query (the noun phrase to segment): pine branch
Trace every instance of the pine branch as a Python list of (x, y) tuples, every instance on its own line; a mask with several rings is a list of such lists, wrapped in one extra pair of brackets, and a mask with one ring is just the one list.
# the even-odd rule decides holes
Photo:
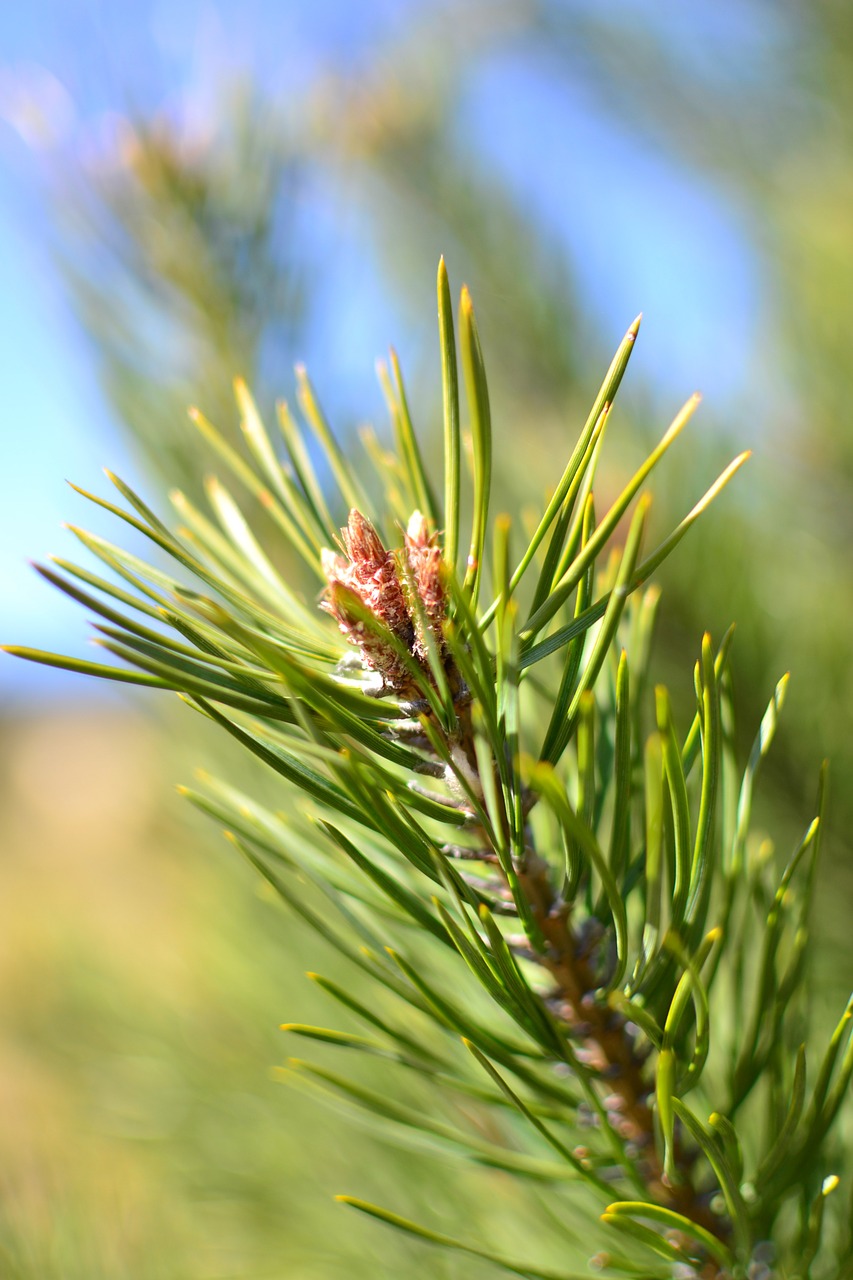
[[(470, 493), (464, 498), (458, 375), (449, 282), (442, 262), (438, 282), (446, 458), (443, 490), (425, 470), (397, 357), (380, 370), (399, 454), (390, 460), (365, 436), (368, 464), (394, 486), (386, 510), (364, 511), (367, 484), (336, 439), (304, 370), (297, 372), (302, 423), (284, 407), (279, 420), (289, 460), (284, 463), (244, 384), (235, 384), (247, 458), (196, 413), (192, 419), (239, 485), (265, 507), (301, 562), (326, 585), (320, 605), (275, 567), (232, 494), (217, 480), (206, 485), (209, 514), (176, 493), (177, 532), (117, 477), (109, 476), (126, 507), (84, 493), (171, 557), (178, 577), (81, 530), (73, 531), (110, 577), (65, 560), (40, 570), (49, 582), (101, 616), (98, 642), (127, 667), (15, 648), (18, 657), (174, 692), (278, 776), (285, 799), (276, 811), (212, 778), (184, 794), (217, 822), (275, 893), (379, 993), (374, 1002), (314, 974), (325, 992), (368, 1026), (369, 1035), (288, 1022), (287, 1032), (430, 1082), (431, 1110), (319, 1064), (290, 1060), (286, 1078), (359, 1109), (417, 1143), (567, 1197), (596, 1258), (621, 1275), (740, 1277), (765, 1264), (768, 1237), (778, 1237), (780, 1275), (804, 1275), (797, 1258), (830, 1258), (836, 1182), (844, 1170), (832, 1140), (853, 1074), (853, 1018), (848, 1007), (818, 1060), (804, 1037), (809, 919), (824, 823), (826, 771), (822, 772), (816, 814), (780, 875), (749, 831), (754, 788), (781, 711), (786, 681), (777, 686), (745, 769), (736, 760), (729, 632), (716, 652), (706, 635), (694, 670), (695, 716), (682, 736), (665, 688), (646, 694), (658, 591), (644, 584), (744, 463), (737, 457), (656, 549), (642, 558), (650, 505), (643, 486), (697, 409), (694, 396), (607, 511), (596, 507), (595, 478), (616, 395), (637, 341), (639, 320), (629, 327), (548, 505), (517, 560), (508, 516), (491, 519), (491, 407), (471, 296), (461, 294), (461, 362), (471, 424)], [(456, 1240), (360, 1200), (343, 1199), (390, 1225), (524, 1275), (558, 1275), (536, 1258), (519, 1262), (486, 1245)], [(803, 1235), (796, 1247), (777, 1225), (794, 1187), (803, 1187)], [(323, 451), (333, 487), (323, 490), (311, 457)], [(338, 538), (332, 513), (350, 511)]]

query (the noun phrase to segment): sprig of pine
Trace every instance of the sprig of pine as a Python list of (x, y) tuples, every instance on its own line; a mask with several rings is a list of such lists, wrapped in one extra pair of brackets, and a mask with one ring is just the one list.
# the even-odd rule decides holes
[[(389, 455), (367, 434), (362, 468), (338, 444), (304, 370), (297, 371), (300, 420), (282, 404), (279, 441), (268, 433), (244, 383), (234, 384), (247, 450), (240, 456), (198, 411), (190, 416), (228, 473), (267, 510), (283, 540), (325, 586), (321, 610), (278, 572), (223, 481), (209, 481), (207, 513), (174, 493), (179, 528), (161, 520), (123, 481), (107, 473), (123, 504), (84, 494), (153, 543), (156, 566), (80, 529), (72, 530), (109, 576), (62, 559), (38, 572), (100, 617), (97, 642), (125, 667), (14, 647), (11, 654), (109, 679), (173, 691), (281, 778), (282, 802), (274, 813), (222, 780), (181, 791), (227, 830), (228, 838), (288, 906), (377, 987), (370, 1007), (337, 983), (312, 974), (328, 996), (364, 1024), (365, 1034), (287, 1023), (290, 1037), (385, 1061), (429, 1081), (438, 1098), (465, 1097), (467, 1106), (424, 1112), (325, 1065), (291, 1058), (284, 1074), (460, 1157), (538, 1183), (586, 1224), (590, 1248), (563, 1271), (500, 1255), (483, 1242), (458, 1240), (348, 1195), (343, 1202), (437, 1246), (459, 1249), (521, 1276), (570, 1280), (588, 1259), (620, 1276), (751, 1277), (775, 1249), (777, 1276), (842, 1275), (849, 1243), (824, 1210), (842, 1167), (832, 1136), (853, 1070), (852, 1002), (821, 1055), (803, 1041), (810, 908), (822, 835), (826, 769), (821, 774), (815, 815), (780, 875), (749, 833), (755, 779), (775, 732), (787, 680), (776, 687), (744, 770), (735, 757), (728, 634), (717, 649), (706, 634), (694, 665), (695, 715), (685, 734), (676, 724), (666, 689), (647, 690), (657, 589), (646, 582), (747, 459), (736, 458), (656, 549), (644, 550), (650, 502), (643, 485), (697, 409), (693, 396), (609, 509), (596, 508), (594, 479), (615, 397), (635, 346), (640, 320), (630, 325), (532, 538), (521, 539), (508, 515), (491, 516), (492, 439), (485, 365), (470, 295), (463, 289), (458, 321), (471, 442), (470, 488), (465, 501), (459, 379), (450, 290), (443, 261), (437, 274), (445, 453), (443, 486), (426, 472), (396, 354), (380, 370), (397, 446)], [(324, 453), (334, 488), (323, 489), (311, 458)], [(377, 486), (386, 492), (385, 508), (364, 509)], [(333, 513), (350, 510), (339, 537)]]

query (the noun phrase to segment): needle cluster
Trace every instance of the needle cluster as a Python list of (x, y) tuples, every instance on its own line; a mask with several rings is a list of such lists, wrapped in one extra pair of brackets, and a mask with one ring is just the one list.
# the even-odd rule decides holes
[[(507, 1257), (484, 1241), (454, 1238), (348, 1194), (345, 1203), (436, 1246), (461, 1250), (521, 1276), (572, 1280), (591, 1264), (609, 1274), (661, 1280), (849, 1276), (850, 1216), (832, 1211), (845, 1164), (833, 1137), (853, 1069), (852, 1004), (825, 1047), (814, 1047), (807, 1032), (810, 910), (823, 826), (823, 773), (814, 818), (784, 863), (749, 828), (756, 779), (775, 732), (788, 680), (777, 684), (746, 763), (737, 758), (728, 635), (699, 644), (690, 723), (679, 728), (665, 687), (650, 688), (649, 664), (659, 592), (647, 582), (741, 465), (738, 456), (661, 543), (645, 550), (650, 503), (643, 486), (697, 409), (693, 396), (619, 495), (602, 510), (594, 486), (616, 395), (636, 342), (640, 321), (629, 327), (533, 533), (520, 541), (508, 516), (491, 517), (492, 411), (471, 297), (463, 290), (457, 319), (471, 445), (465, 473), (456, 335), (444, 263), (438, 276), (445, 465), (440, 490), (425, 467), (396, 356), (381, 371), (397, 447), (391, 454), (368, 433), (362, 469), (343, 452), (302, 369), (297, 377), (300, 418), (280, 404), (277, 439), (267, 431), (244, 384), (235, 384), (246, 450), (238, 454), (198, 411), (191, 417), (226, 470), (275, 522), (277, 549), (263, 543), (222, 481), (209, 481), (207, 512), (175, 493), (177, 526), (160, 519), (121, 479), (110, 476), (125, 505), (85, 495), (149, 539), (160, 554), (154, 565), (80, 529), (73, 530), (101, 571), (65, 560), (39, 568), (46, 579), (99, 615), (98, 641), (122, 666), (17, 648), (19, 656), (149, 688), (171, 690), (279, 777), (282, 798), (273, 812), (225, 780), (182, 790), (191, 802), (213, 818), (284, 903), (342, 955), (354, 987), (311, 975), (365, 1032), (286, 1023), (292, 1041), (321, 1042), (429, 1083), (430, 1108), (316, 1061), (291, 1058), (283, 1075), (371, 1112), (377, 1125), (413, 1132), (448, 1154), (536, 1187), (551, 1200), (556, 1242), (531, 1239), (530, 1257)], [(280, 568), (282, 545), (314, 576), (306, 593)], [(335, 485), (323, 487), (311, 460), (320, 448)]]

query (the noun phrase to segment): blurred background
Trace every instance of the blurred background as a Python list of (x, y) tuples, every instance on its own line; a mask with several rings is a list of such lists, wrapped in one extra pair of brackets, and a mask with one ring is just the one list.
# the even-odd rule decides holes
[[(734, 660), (744, 753), (778, 676), (792, 670), (790, 699), (762, 792), (761, 821), (784, 851), (810, 817), (820, 759), (832, 759), (831, 829), (818, 904), (815, 1016), (828, 1023), (851, 988), (853, 854), (853, 359), (853, 9), (843, 0), (724, 0), (698, 7), (667, 0), (461, 2), (233, 0), (36, 0), (0, 14), (0, 366), (3, 390), (0, 488), (0, 605), (3, 641), (85, 653), (85, 615), (32, 575), (26, 559), (75, 552), (62, 520), (114, 533), (63, 480), (104, 493), (103, 464), (142, 488), (161, 512), (173, 484), (195, 495), (211, 464), (184, 413), (191, 402), (234, 435), (231, 376), (245, 375), (265, 412), (292, 392), (293, 362), (305, 360), (328, 413), (344, 436), (366, 421), (388, 434), (373, 362), (393, 342), (406, 369), (416, 422), (434, 453), (441, 404), (433, 290), (438, 255), (473, 291), (492, 389), (498, 481), (507, 502), (535, 504), (561, 468), (617, 342), (639, 309), (645, 321), (614, 423), (604, 483), (615, 486), (697, 386), (706, 397), (698, 418), (655, 484), (658, 530), (685, 513), (733, 452), (752, 447), (755, 458), (662, 574), (659, 672), (686, 709), (700, 633), (738, 623)], [(400, 1177), (409, 1156), (276, 1084), (273, 1068), (289, 1051), (276, 1027), (282, 1020), (330, 1020), (301, 973), (331, 963), (320, 947), (266, 900), (214, 831), (190, 820), (170, 785), (230, 759), (174, 706), (5, 659), (0, 679), (0, 1274), (29, 1279), (398, 1276), (423, 1263), (420, 1251), (330, 1205), (334, 1191), (361, 1193), (469, 1238), (487, 1229), (512, 1251), (526, 1218), (506, 1211), (512, 1188), (492, 1173), (489, 1199), (435, 1157)], [(430, 1276), (484, 1276), (477, 1262), (429, 1256)]]

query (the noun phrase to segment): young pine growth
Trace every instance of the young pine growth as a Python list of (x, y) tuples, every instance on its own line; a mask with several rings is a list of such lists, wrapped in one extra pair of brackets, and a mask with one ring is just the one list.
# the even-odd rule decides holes
[[(317, 580), (320, 600), (299, 593), (276, 570), (226, 487), (211, 481), (207, 515), (175, 494), (181, 525), (175, 532), (113, 475), (125, 507), (85, 494), (147, 537), (175, 562), (177, 577), (80, 530), (73, 530), (110, 576), (64, 561), (39, 572), (101, 617), (99, 641), (125, 668), (15, 648), (20, 657), (174, 692), (280, 776), (281, 799), (274, 813), (223, 780), (184, 794), (217, 822), (284, 902), (339, 951), (372, 1000), (312, 974), (326, 992), (364, 1023), (365, 1035), (290, 1023), (289, 1035), (384, 1059), (430, 1083), (431, 1111), (351, 1079), (345, 1070), (293, 1058), (287, 1073), (374, 1114), (377, 1124), (413, 1130), (448, 1152), (536, 1186), (548, 1200), (558, 1266), (546, 1263), (538, 1230), (527, 1257), (505, 1257), (483, 1240), (458, 1240), (347, 1194), (345, 1203), (435, 1245), (461, 1250), (518, 1275), (564, 1280), (596, 1270), (617, 1276), (760, 1280), (851, 1276), (849, 1212), (849, 1174), (832, 1134), (853, 1069), (852, 1003), (823, 1049), (806, 1041), (808, 925), (823, 819), (823, 775), (814, 819), (781, 871), (748, 831), (756, 775), (774, 735), (787, 681), (777, 685), (744, 770), (735, 758), (728, 633), (717, 648), (705, 635), (694, 666), (695, 712), (685, 735), (675, 723), (666, 689), (647, 687), (657, 590), (644, 584), (746, 459), (738, 456), (657, 548), (645, 550), (647, 477), (694, 413), (694, 396), (607, 511), (596, 508), (593, 483), (614, 401), (640, 326), (629, 328), (533, 536), (522, 548), (507, 516), (490, 521), (491, 411), (471, 297), (461, 294), (460, 340), (471, 442), (468, 474), (461, 436), (456, 344), (444, 263), (437, 276), (446, 452), (442, 494), (424, 468), (397, 360), (381, 370), (397, 443), (392, 456), (369, 437), (362, 475), (335, 440), (303, 370), (298, 373), (302, 425), (281, 405), (279, 442), (268, 434), (243, 383), (236, 384), (247, 456), (239, 455), (198, 412), (191, 416), (222, 464), (263, 507)], [(311, 462), (322, 449), (335, 487), (325, 492)]]

